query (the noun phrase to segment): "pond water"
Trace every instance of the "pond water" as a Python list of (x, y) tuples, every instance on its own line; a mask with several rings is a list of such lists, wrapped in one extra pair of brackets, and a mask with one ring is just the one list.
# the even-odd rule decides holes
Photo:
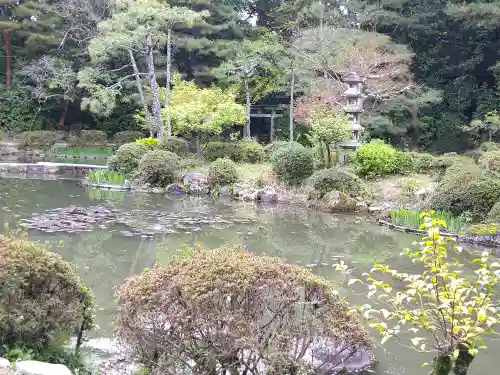
[[(43, 233), (36, 230), (28, 230), (29, 238), (45, 242), (52, 249), (77, 266), (77, 271), (94, 292), (98, 304), (97, 321), (100, 328), (94, 335), (109, 337), (112, 333), (111, 320), (116, 309), (113, 290), (126, 278), (159, 261), (173, 256), (183, 243), (199, 244), (204, 248), (212, 248), (225, 244), (241, 244), (254, 253), (279, 256), (288, 262), (311, 268), (316, 273), (334, 281), (343, 281), (331, 266), (342, 259), (359, 273), (367, 271), (373, 263), (385, 262), (401, 270), (411, 268), (411, 263), (399, 256), (401, 249), (409, 246), (418, 238), (379, 227), (373, 219), (362, 216), (324, 214), (295, 207), (259, 206), (191, 197), (181, 198), (169, 198), (157, 195), (105, 192), (85, 189), (73, 180), (41, 180), (10, 178), (0, 178), (0, 225), (8, 224), (13, 228), (18, 221), (47, 210), (75, 205), (88, 206), (102, 205), (125, 214), (128, 227), (123, 223), (87, 232), (68, 234)], [(375, 371), (376, 375), (411, 375), (426, 374), (430, 371), (419, 366), (430, 359), (390, 342), (377, 350), (378, 363)], [(498, 373), (499, 359), (493, 355), (500, 350), (499, 342), (490, 342), (488, 351), (482, 352), (472, 365), (469, 375), (490, 375)], [(131, 226), (136, 232), (159, 225), (154, 217), (162, 217), (173, 229), (169, 234), (151, 238), (146, 235), (131, 236)], [(348, 294), (353, 303), (364, 304), (366, 299), (354, 289), (346, 290), (341, 287), (341, 293)]]

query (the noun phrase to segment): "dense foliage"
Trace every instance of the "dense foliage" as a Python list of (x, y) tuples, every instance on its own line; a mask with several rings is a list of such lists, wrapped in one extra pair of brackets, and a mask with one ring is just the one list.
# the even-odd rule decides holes
[[(118, 291), (120, 311), (117, 321), (117, 333), (155, 374), (176, 374), (180, 372), (224, 374), (237, 373), (239, 368), (262, 366), (273, 369), (274, 374), (295, 373), (313, 373), (318, 370), (319, 364), (308, 359), (306, 353), (311, 350), (329, 350), (328, 366), (342, 368), (343, 360), (371, 347), (356, 314), (348, 313), (348, 306), (328, 282), (305, 269), (286, 264), (277, 258), (250, 254), (239, 248), (221, 248), (207, 251), (194, 250), (166, 264), (158, 265), (138, 276), (127, 281)], [(346, 342), (346, 348), (335, 346), (336, 342)]]
[(145, 153), (139, 161), (135, 176), (140, 182), (150, 184), (151, 186), (164, 187), (174, 182), (177, 173), (180, 168), (180, 161), (178, 156), (172, 152), (160, 150), (155, 150)]
[(126, 143), (130, 143), (135, 141), (143, 137), (143, 133), (139, 131), (134, 131), (124, 130), (126, 131), (121, 131), (114, 134), (114, 141), (117, 146), (120, 146)]
[(333, 190), (337, 190), (352, 196), (360, 196), (365, 190), (363, 181), (355, 174), (343, 168), (337, 167), (326, 169), (314, 173), (311, 177), (311, 183), (313, 188), (319, 193), (321, 198), (325, 194)]
[(312, 175), (314, 171), (314, 163), (312, 151), (306, 148), (300, 144), (296, 143), (290, 143), (287, 145), (279, 148), (272, 154), (271, 159), (273, 170), (280, 180), (288, 184), (293, 185), (299, 184), (304, 181)]
[(186, 156), (189, 152), (189, 143), (184, 139), (174, 136), (169, 137), (164, 137), (159, 143), (157, 147), (160, 149), (174, 153), (180, 156)]
[(263, 146), (255, 140), (248, 139), (244, 139), (236, 143), (231, 151), (230, 158), (236, 162), (249, 163), (259, 163), (263, 161), (265, 154)]
[(129, 174), (134, 171), (137, 167), (142, 156), (149, 151), (149, 147), (141, 143), (135, 142), (127, 143), (119, 147), (115, 155), (108, 160), (108, 164), (110, 168), (125, 175)]
[(238, 181), (238, 177), (236, 168), (235, 163), (231, 160), (227, 158), (222, 158), (216, 160), (210, 164), (208, 175), (208, 181), (211, 186), (216, 187), (214, 186), (232, 185)]
[(0, 345), (11, 347), (23, 345), (34, 350), (39, 350), (51, 340), (60, 335), (72, 335), (92, 329), (93, 321), (93, 297), (87, 288), (81, 284), (73, 269), (69, 263), (65, 262), (58, 256), (45, 250), (38, 244), (0, 234), (0, 308), (2, 312), (0, 320)]
[(390, 173), (394, 170), (394, 165), (397, 153), (393, 147), (380, 140), (373, 140), (366, 144), (365, 144), (356, 151), (354, 159), (356, 170), (356, 172), (363, 176), (374, 177), (379, 176), (383, 176)]

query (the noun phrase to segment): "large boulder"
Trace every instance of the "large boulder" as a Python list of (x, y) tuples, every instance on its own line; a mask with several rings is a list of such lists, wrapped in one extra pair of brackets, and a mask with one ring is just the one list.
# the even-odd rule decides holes
[(8, 360), (4, 358), (0, 357), (0, 368), (6, 368), (10, 367), (10, 363), (9, 360)]
[(260, 189), (257, 193), (257, 200), (263, 203), (276, 203), (278, 200), (278, 195), (275, 190), (271, 187), (267, 187)]
[(187, 172), (183, 177), (183, 184), (189, 193), (194, 194), (208, 194), (209, 190), (208, 177), (204, 173), (198, 172)]
[(338, 191), (332, 191), (325, 194), (320, 202), (320, 206), (322, 210), (333, 213), (338, 212), (354, 212), (358, 211), (358, 207), (356, 199), (350, 197), (346, 194), (342, 192)]
[(29, 361), (19, 361), (15, 363), (15, 370), (23, 375), (72, 375), (71, 371), (65, 366), (60, 364), (53, 364), (37, 361), (27, 360)]

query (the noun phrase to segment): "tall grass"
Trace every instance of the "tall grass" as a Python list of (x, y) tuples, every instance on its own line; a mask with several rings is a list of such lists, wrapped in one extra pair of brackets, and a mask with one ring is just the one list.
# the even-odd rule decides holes
[[(403, 227), (418, 228), (424, 223), (424, 219), (420, 215), (419, 211), (401, 209), (397, 210), (393, 210), (388, 212), (392, 224)], [(442, 212), (438, 211), (434, 213), (436, 217), (445, 221), (447, 226), (446, 231), (452, 233), (460, 233), (465, 231), (469, 228), (469, 224), (463, 216), (456, 216), (448, 212)]]
[(119, 173), (109, 170), (104, 169), (100, 170), (92, 170), (87, 173), (86, 178), (90, 183), (100, 184), (119, 185), (123, 185), (125, 181), (125, 176)]
[(56, 153), (59, 155), (67, 155), (77, 157), (91, 157), (96, 156), (105, 157), (112, 156), (114, 152), (112, 148), (108, 147), (104, 148), (90, 147), (64, 147), (56, 149)]

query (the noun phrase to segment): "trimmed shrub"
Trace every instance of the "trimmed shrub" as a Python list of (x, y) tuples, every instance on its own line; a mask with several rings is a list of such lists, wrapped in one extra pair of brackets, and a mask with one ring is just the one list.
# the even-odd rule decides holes
[(371, 351), (371, 344), (357, 316), (337, 293), (328, 281), (303, 268), (287, 264), (275, 257), (252, 255), (237, 247), (202, 251), (195, 249), (183, 249), (184, 255), (166, 264), (157, 265), (139, 276), (128, 280), (118, 291), (120, 309), (117, 321), (117, 335), (139, 355), (143, 364), (152, 369), (152, 374), (189, 373), (194, 366), (200, 374), (212, 374), (214, 369), (227, 369), (227, 373), (237, 373), (240, 368), (258, 368), (264, 364), (274, 374), (299, 374), (318, 373), (324, 361), (312, 361), (307, 353), (316, 350), (328, 350), (328, 368), (343, 368), (347, 358), (368, 355)]
[(265, 154), (264, 148), (261, 144), (254, 140), (242, 140), (237, 142), (232, 150), (231, 159), (236, 162), (249, 163), (253, 164), (262, 162), (264, 160)]
[(489, 212), (487, 218), (489, 223), (500, 223), (500, 201), (499, 199), (493, 206)]
[(160, 140), (156, 138), (149, 137), (147, 138), (141, 138), (136, 140), (135, 142), (146, 146), (151, 150), (155, 149), (160, 143)]
[(354, 157), (356, 172), (361, 175), (370, 177), (383, 176), (390, 173), (394, 170), (394, 165), (396, 154), (396, 150), (391, 146), (385, 143), (381, 140), (373, 140), (366, 144), (365, 144), (356, 150)]
[(13, 347), (22, 345), (37, 351), (55, 337), (63, 334), (70, 335), (89, 330), (93, 328), (93, 298), (91, 292), (81, 284), (70, 264), (62, 260), (58, 255), (48, 252), (38, 244), (0, 234), (0, 346), (5, 345), (9, 347)]
[(315, 173), (311, 176), (311, 182), (314, 189), (319, 193), (319, 197), (321, 197), (328, 192), (337, 190), (352, 196), (360, 196), (365, 190), (365, 186), (361, 179), (353, 173), (339, 167), (335, 167), (322, 170)]
[(419, 173), (428, 172), (435, 168), (435, 160), (436, 159), (433, 155), (428, 153), (424, 153), (412, 152), (411, 154), (413, 157), (413, 168), (415, 172)]
[(180, 158), (172, 152), (160, 150), (154, 150), (148, 152), (140, 159), (137, 171), (136, 176), (141, 182), (150, 184), (151, 186), (164, 187), (174, 182), (176, 175), (180, 168)]
[(107, 136), (105, 132), (100, 130), (82, 130), (81, 134), (79, 138), (78, 145), (83, 146), (94, 146), (105, 145), (107, 141)]
[(211, 186), (232, 185), (238, 181), (238, 177), (236, 168), (235, 163), (231, 160), (226, 158), (218, 159), (210, 164), (208, 175), (208, 181)]
[(180, 156), (186, 156), (189, 152), (189, 145), (187, 141), (178, 137), (173, 136), (167, 137), (162, 139), (158, 145), (159, 149), (172, 152)]
[(30, 131), (24, 132), (18, 135), (18, 139), (20, 140), (20, 148), (41, 148), (46, 149), (52, 147), (60, 138), (57, 132), (49, 131)]
[(122, 131), (115, 133), (113, 137), (114, 141), (117, 146), (120, 146), (126, 143), (129, 143), (134, 142), (138, 139), (142, 138), (144, 134), (142, 132), (138, 131)]
[(405, 175), (411, 173), (414, 169), (414, 159), (412, 154), (405, 151), (401, 151), (397, 150), (395, 154), (393, 160), (393, 166), (392, 173)]
[(112, 169), (123, 174), (129, 174), (135, 170), (138, 167), (139, 161), (143, 155), (147, 153), (150, 149), (145, 145), (140, 143), (135, 142), (131, 143), (127, 143), (119, 147), (115, 155), (111, 157), (108, 161), (108, 166)]
[(483, 166), (488, 170), (496, 173), (500, 173), (500, 150), (495, 150), (497, 151), (490, 151), (486, 152), (480, 157), (479, 162), (482, 166)]
[(293, 141), (286, 146), (281, 147), (272, 155), (271, 160), (274, 172), (278, 177), (279, 179), (288, 184), (293, 185), (299, 184), (304, 181), (312, 175), (314, 171), (314, 164), (313, 155), (311, 150)]
[(234, 148), (234, 144), (221, 141), (211, 141), (206, 144), (202, 149), (203, 155), (204, 160), (211, 162), (221, 158), (227, 158), (231, 157)]
[(473, 221), (479, 222), (483, 220), (485, 216), (497, 201), (500, 189), (500, 180), (485, 174), (481, 167), (471, 162), (467, 163), (455, 163), (446, 170), (431, 198), (431, 203), (432, 207), (438, 210), (450, 212), (456, 215), (460, 215), (465, 212)]
[(478, 149), (481, 153), (485, 152), (494, 151), (500, 150), (500, 143), (490, 142), (483, 142)]

